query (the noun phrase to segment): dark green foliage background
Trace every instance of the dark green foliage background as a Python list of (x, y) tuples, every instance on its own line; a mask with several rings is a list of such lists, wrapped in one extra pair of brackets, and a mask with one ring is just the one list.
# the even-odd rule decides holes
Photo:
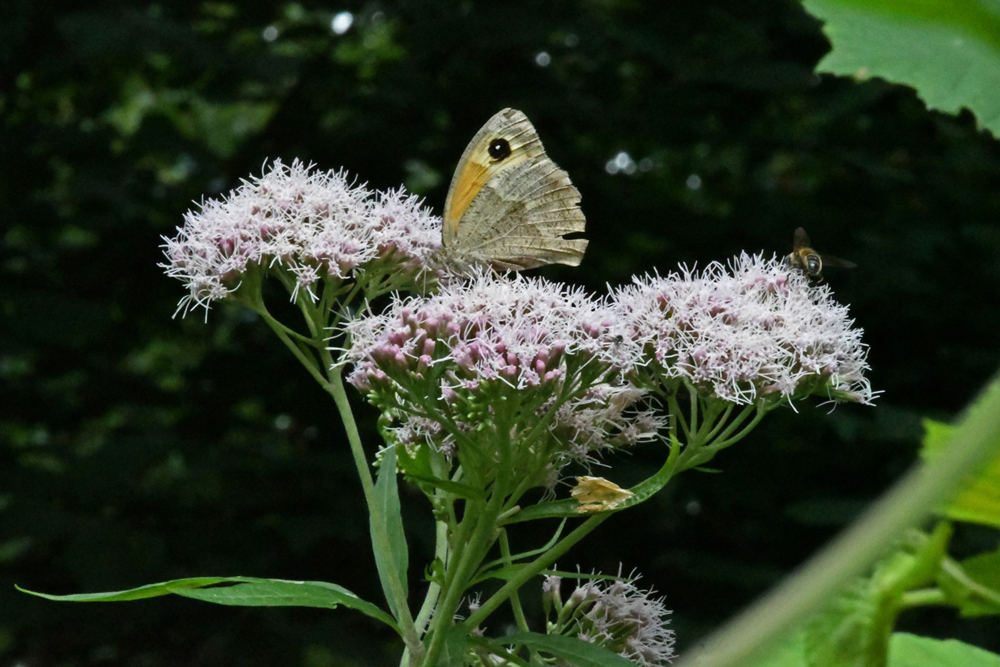
[[(233, 609), (179, 599), (96, 605), (57, 604), (16, 593), (13, 584), (54, 593), (102, 591), (198, 574), (332, 580), (380, 604), (360, 490), (332, 404), (261, 323), (243, 311), (225, 307), (171, 320), (182, 287), (161, 273), (160, 235), (171, 235), (193, 200), (220, 195), (276, 157), (344, 168), (380, 190), (404, 183), (440, 211), (452, 170), (468, 139), (501, 106), (520, 107), (532, 119), (554, 160), (567, 169), (582, 193), (591, 247), (578, 270), (550, 266), (543, 274), (602, 291), (639, 273), (730, 258), (741, 250), (788, 253), (794, 227), (805, 226), (820, 250), (852, 259), (860, 268), (827, 276), (866, 333), (878, 406), (778, 410), (750, 438), (712, 463), (722, 474), (688, 473), (652, 501), (607, 523), (560, 567), (643, 572), (644, 582), (667, 595), (683, 649), (804, 560), (900, 475), (915, 458), (922, 415), (950, 419), (974, 394), (1000, 362), (1000, 145), (966, 116), (931, 114), (907, 88), (813, 76), (812, 68), (828, 47), (816, 23), (793, 1), (384, 2), (333, 5), (254, 3), (89, 3), (10, 0), (0, 5), (0, 254), (0, 665), (391, 665), (400, 648), (381, 627), (348, 611)], [(934, 610), (903, 616), (902, 628), (1000, 650), (998, 623)], [(404, 490), (416, 595), (430, 546), (426, 504)], [(656, 468), (665, 451), (649, 445), (617, 460), (608, 475), (626, 486)], [(955, 538), (959, 555), (995, 547), (997, 533), (964, 529)], [(621, 150), (652, 169), (611, 176), (603, 166)], [(329, 30), (332, 15), (352, 10), (356, 22), (342, 37)], [(373, 412), (358, 401), (368, 443), (374, 450)], [(535, 63), (540, 50), (552, 57), (547, 68)]]

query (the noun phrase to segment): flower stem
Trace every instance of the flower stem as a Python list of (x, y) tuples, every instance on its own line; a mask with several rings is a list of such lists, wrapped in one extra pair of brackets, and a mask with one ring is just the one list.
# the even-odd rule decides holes
[[(313, 340), (316, 344), (318, 357), (310, 355), (288, 336), (288, 329), (271, 315), (261, 303), (255, 309), (323, 388), (334, 400), (343, 423), (369, 511), (372, 516), (372, 547), (382, 553), (389, 553), (389, 539), (385, 520), (379, 516), (380, 509), (375, 496), (374, 483), (351, 407), (344, 387), (339, 367), (336, 367), (331, 352), (322, 343), (328, 309), (314, 304), (300, 292), (297, 301)], [(384, 589), (393, 597), (391, 608), (398, 609), (401, 617), (396, 619), (403, 634), (404, 641), (414, 661), (419, 659), (422, 648), (407, 602), (408, 593), (404, 588), (400, 579), (393, 573)], [(325, 376), (320, 368), (326, 368)]]
[[(511, 605), (515, 620), (519, 629), (525, 632), (530, 631), (521, 605), (517, 591), (510, 597)], [(506, 530), (500, 529), (500, 544), (501, 552), (505, 566), (509, 567), (512, 563), (511, 555)]]
[[(455, 539), (457, 561), (454, 568), (450, 567), (446, 568), (446, 580), (443, 589), (444, 595), (435, 611), (429, 633), (431, 637), (423, 663), (427, 667), (436, 666), (446, 638), (448, 630), (465, 592), (467, 583), (475, 572), (492, 543), (503, 494), (499, 489), (494, 489), (488, 504), (470, 503), (467, 507), (467, 515), (460, 525), (458, 533), (468, 535), (466, 540)], [(471, 529), (461, 530), (467, 522), (473, 522)]]
[[(754, 409), (755, 413), (753, 419), (735, 435), (731, 437), (725, 437), (732, 431), (728, 427), (720, 437), (721, 438), (707, 447), (714, 454), (736, 443), (750, 433), (769, 411), (769, 406), (764, 403), (758, 403)], [(735, 427), (740, 422), (751, 412), (751, 406), (747, 406), (741, 414), (737, 417), (737, 421), (731, 426)]]
[(1000, 593), (989, 587), (981, 584), (970, 577), (961, 566), (958, 562), (951, 558), (945, 558), (941, 564), (942, 570), (961, 584), (968, 591), (994, 605), (1000, 605)]
[(942, 590), (935, 587), (906, 592), (901, 595), (900, 602), (901, 609), (908, 609), (917, 607), (937, 605), (944, 605), (948, 602), (947, 598)]
[(547, 552), (531, 563), (526, 565), (492, 596), (475, 612), (464, 622), (464, 626), (469, 629), (474, 628), (478, 625), (529, 580), (553, 564), (572, 547), (586, 536), (613, 514), (612, 511), (593, 515)]

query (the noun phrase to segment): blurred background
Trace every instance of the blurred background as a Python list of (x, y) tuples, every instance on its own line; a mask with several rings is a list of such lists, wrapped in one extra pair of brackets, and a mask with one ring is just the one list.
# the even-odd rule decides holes
[[(645, 504), (606, 523), (559, 567), (637, 572), (667, 598), (682, 651), (813, 554), (914, 462), (923, 418), (952, 419), (1000, 363), (1000, 145), (966, 113), (956, 117), (928, 112), (909, 88), (812, 74), (828, 46), (817, 22), (792, 0), (470, 2), (60, 2), (9, 0), (0, 5), (0, 632), (0, 665), (303, 665), (396, 665), (401, 647), (383, 628), (350, 611), (227, 608), (179, 598), (92, 605), (47, 602), (14, 591), (14, 584), (51, 593), (101, 592), (192, 575), (234, 575), (334, 581), (380, 604), (361, 493), (333, 405), (264, 325), (237, 307), (172, 320), (183, 286), (162, 274), (160, 244), (198, 199), (222, 195), (274, 157), (347, 170), (376, 189), (407, 186), (440, 213), (454, 166), (471, 136), (496, 111), (508, 105), (527, 112), (554, 161), (567, 170), (582, 194), (591, 246), (580, 268), (548, 267), (540, 273), (603, 293), (639, 274), (727, 260), (741, 251), (788, 254), (795, 227), (804, 226), (819, 251), (853, 260), (858, 269), (826, 271), (828, 282), (865, 332), (878, 406), (803, 407), (775, 411), (747, 439), (712, 462), (721, 474), (687, 473)], [(929, 609), (903, 615), (899, 628), (1000, 650), (997, 619), (958, 620), (952, 612)], [(423, 595), (422, 568), (432, 550), (428, 508), (418, 493), (404, 489), (415, 595)], [(661, 465), (665, 449), (649, 444), (615, 460), (614, 480), (627, 487)], [(995, 548), (997, 533), (963, 527), (953, 542), (957, 556)], [(373, 410), (356, 400), (368, 445), (377, 447)], [(523, 545), (545, 536), (518, 535)]]

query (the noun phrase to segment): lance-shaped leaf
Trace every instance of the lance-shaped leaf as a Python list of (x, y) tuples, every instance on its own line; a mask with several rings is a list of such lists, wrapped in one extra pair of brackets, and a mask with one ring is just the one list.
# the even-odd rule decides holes
[(138, 600), (173, 594), (228, 606), (295, 606), (333, 609), (342, 606), (354, 609), (385, 623), (398, 632), (398, 627), (391, 617), (375, 605), (366, 601), (344, 588), (332, 583), (309, 581), (296, 581), (242, 577), (201, 577), (182, 579), (147, 585), (122, 591), (64, 595), (53, 595), (17, 588), (23, 592), (50, 600), (74, 602), (106, 602)]
[[(400, 606), (406, 604), (408, 557), (407, 545), (403, 528), (396, 470), (396, 454), (395, 447), (390, 447), (383, 452), (379, 471), (375, 486), (376, 505), (373, 509), (370, 520), (373, 547), (376, 564), (385, 595), (391, 610), (397, 619), (402, 618)], [(397, 584), (401, 600), (394, 592), (393, 579)]]
[(498, 643), (509, 646), (523, 646), (555, 656), (568, 663), (577, 667), (636, 667), (633, 662), (598, 645), (572, 637), (525, 632), (519, 632), (494, 640)]

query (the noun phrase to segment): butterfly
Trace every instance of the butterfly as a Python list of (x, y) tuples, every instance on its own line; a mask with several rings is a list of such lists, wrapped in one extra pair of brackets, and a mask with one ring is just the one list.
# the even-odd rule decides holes
[(829, 266), (847, 268), (855, 268), (856, 266), (853, 262), (828, 255), (821, 255), (810, 247), (810, 241), (804, 229), (800, 227), (794, 231), (793, 252), (785, 258), (785, 264), (801, 271), (809, 277), (822, 282), (821, 272), (824, 265)]
[(532, 124), (522, 112), (508, 108), (494, 114), (473, 138), (462, 155), (450, 186), (445, 205), (442, 234), (442, 254), (447, 264), (461, 268), (483, 263), (497, 269), (522, 270), (553, 263), (578, 266), (589, 241), (582, 239), (566, 239), (565, 235), (585, 231), (585, 218), (579, 206), (581, 197), (566, 173), (548, 157)]

